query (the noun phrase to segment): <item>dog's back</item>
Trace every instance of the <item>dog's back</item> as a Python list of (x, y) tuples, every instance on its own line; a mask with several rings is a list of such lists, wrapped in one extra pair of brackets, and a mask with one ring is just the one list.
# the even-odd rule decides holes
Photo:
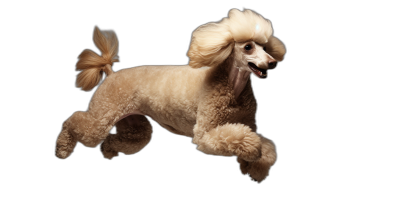
[(159, 123), (164, 126), (172, 127), (183, 135), (192, 136), (193, 128), (195, 124), (197, 109), (200, 98), (201, 87), (208, 69), (194, 69), (186, 65), (184, 66), (143, 66), (120, 70), (109, 75), (99, 87), (93, 97), (91, 104), (104, 103), (104, 98), (116, 98), (121, 101), (118, 105), (130, 105), (136, 109), (138, 113), (149, 116)]

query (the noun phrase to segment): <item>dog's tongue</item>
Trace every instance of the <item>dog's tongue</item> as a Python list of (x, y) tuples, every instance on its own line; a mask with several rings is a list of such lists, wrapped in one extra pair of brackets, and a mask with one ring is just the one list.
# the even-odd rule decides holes
[(266, 78), (267, 76), (266, 70), (262, 70), (262, 71), (257, 68), (259, 67), (256, 67), (253, 63), (249, 63), (249, 66), (250, 68), (253, 72), (255, 74), (260, 78)]
[(253, 70), (253, 71), (257, 76), (262, 77), (262, 72), (258, 70), (254, 69)]
[(250, 66), (250, 67), (254, 74), (255, 74), (259, 77), (262, 77), (262, 72), (260, 70), (256, 69), (252, 66)]

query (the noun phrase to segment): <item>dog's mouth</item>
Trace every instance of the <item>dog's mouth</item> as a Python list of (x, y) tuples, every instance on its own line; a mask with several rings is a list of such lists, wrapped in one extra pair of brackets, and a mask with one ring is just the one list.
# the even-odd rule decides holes
[(260, 78), (267, 78), (267, 71), (266, 69), (262, 69), (258, 67), (253, 63), (249, 62), (248, 65), (249, 67), (253, 72), (254, 73)]

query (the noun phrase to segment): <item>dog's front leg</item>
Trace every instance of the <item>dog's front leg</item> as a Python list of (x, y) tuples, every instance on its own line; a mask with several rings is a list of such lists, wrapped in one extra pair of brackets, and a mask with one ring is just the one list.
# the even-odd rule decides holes
[(270, 140), (260, 135), (259, 135), (261, 139), (262, 144), (261, 151), (262, 154), (260, 158), (254, 161), (250, 162), (238, 157), (237, 160), (240, 164), (240, 168), (243, 174), (249, 174), (254, 181), (260, 182), (266, 178), (268, 176), (270, 168), (276, 162), (277, 156), (275, 147), (274, 143)]
[(199, 150), (207, 154), (230, 156), (236, 155), (246, 161), (254, 161), (261, 157), (261, 147), (262, 145), (260, 137), (248, 126), (243, 124), (237, 123), (233, 124), (227, 122), (229, 115), (229, 110), (223, 111), (220, 110), (216, 111), (214, 107), (207, 111), (198, 111), (197, 122), (194, 128), (194, 134), (193, 143), (197, 144)]
[(275, 163), (277, 156), (274, 143), (260, 134), (256, 134), (256, 128), (254, 115), (249, 114), (235, 122), (237, 115), (237, 110), (229, 107), (229, 101), (219, 98), (218, 105), (213, 105), (211, 100), (207, 101), (205, 96), (205, 100), (199, 104), (194, 133), (193, 143), (197, 144), (200, 151), (209, 154), (230, 156), (235, 155), (238, 157), (237, 159), (240, 164), (240, 168), (243, 174), (249, 174), (256, 182), (261, 182), (268, 176), (270, 168)]
[[(242, 124), (232, 124), (228, 123), (223, 125), (219, 125), (209, 131), (206, 131), (203, 133), (201, 138), (194, 138), (193, 142), (197, 144), (199, 150), (204, 152), (204, 153), (216, 155), (232, 156), (235, 155), (247, 161), (253, 161), (261, 157), (261, 141), (259, 137), (256, 133), (252, 132), (250, 128)], [(196, 130), (200, 132), (200, 130)]]

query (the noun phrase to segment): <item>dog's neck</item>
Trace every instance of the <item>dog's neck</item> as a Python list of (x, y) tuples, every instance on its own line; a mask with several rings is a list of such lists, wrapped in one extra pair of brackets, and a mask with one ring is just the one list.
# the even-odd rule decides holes
[(233, 90), (235, 97), (235, 99), (237, 99), (244, 89), (249, 79), (251, 73), (250, 72), (240, 68), (239, 66), (238, 68), (234, 62), (230, 69), (229, 74), (229, 84), (233, 86)]
[(235, 100), (237, 101), (239, 97), (248, 85), (250, 76), (251, 73), (239, 67), (235, 61), (234, 51), (224, 62), (223, 62), (217, 66), (211, 69), (207, 81), (206, 80), (207, 85), (214, 86), (211, 88), (219, 88), (216, 86), (220, 85), (228, 87), (234, 96)]
[(225, 68), (227, 68), (228, 78), (230, 86), (232, 86), (233, 91), (236, 101), (246, 86), (249, 80), (251, 72), (247, 71), (244, 69), (239, 67), (235, 57), (234, 50), (230, 56), (229, 56), (225, 62)]

